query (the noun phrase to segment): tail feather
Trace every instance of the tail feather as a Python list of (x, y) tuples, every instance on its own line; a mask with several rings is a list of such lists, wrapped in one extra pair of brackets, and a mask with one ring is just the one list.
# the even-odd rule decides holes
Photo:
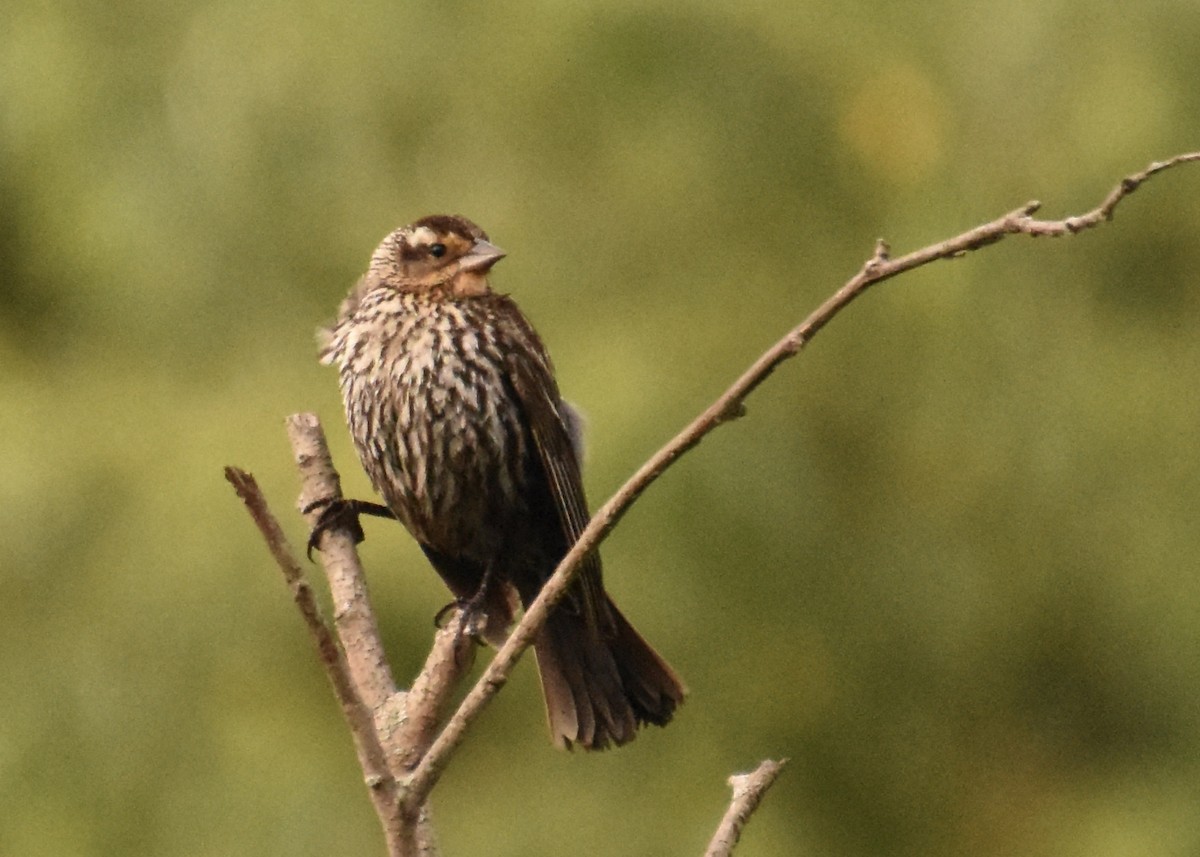
[[(562, 748), (602, 749), (631, 742), (641, 724), (667, 725), (687, 691), (671, 667), (656, 653), (601, 590), (594, 602), (583, 598), (577, 606), (565, 602), (552, 612), (534, 644), (553, 742)], [(478, 630), (486, 641), (499, 648), (504, 642), (518, 602), (518, 593), (504, 579), (492, 581), (481, 599), (478, 587), (486, 575), (476, 562), (439, 553), (427, 545), (422, 545), (431, 562), (458, 599), (473, 601), (486, 618)], [(528, 606), (538, 591), (521, 592), (521, 600)], [(601, 616), (586, 615), (593, 609)]]
[(616, 625), (616, 636), (611, 645), (629, 702), (639, 723), (643, 722), (664, 727), (671, 719), (676, 708), (683, 702), (687, 690), (679, 677), (665, 660), (653, 649), (610, 601), (609, 606)]
[(569, 611), (554, 611), (534, 644), (544, 693), (549, 724), (554, 743), (565, 748), (603, 749), (611, 745), (620, 746), (634, 739), (638, 727), (644, 723), (665, 726), (687, 692), (676, 674), (609, 601), (607, 606), (612, 618), (612, 634), (602, 637), (596, 625)]

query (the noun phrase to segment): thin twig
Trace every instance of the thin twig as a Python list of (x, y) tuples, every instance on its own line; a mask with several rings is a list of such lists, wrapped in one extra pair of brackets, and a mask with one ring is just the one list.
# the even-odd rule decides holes
[(939, 259), (953, 259), (999, 241), (1011, 234), (1055, 237), (1075, 234), (1110, 220), (1118, 204), (1152, 176), (1177, 165), (1200, 160), (1200, 151), (1149, 164), (1147, 168), (1125, 178), (1094, 210), (1056, 222), (1033, 219), (1041, 203), (1033, 202), (962, 234), (892, 260), (885, 242), (879, 240), (872, 255), (855, 275), (801, 323), (772, 346), (697, 418), (655, 453), (597, 512), (493, 659), (406, 783), (405, 802), (422, 802), (438, 780), (454, 750), (469, 727), (508, 678), (515, 665), (546, 620), (551, 608), (564, 596), (583, 558), (598, 546), (635, 501), (672, 464), (718, 426), (743, 415), (745, 399), (783, 362), (796, 355), (821, 328), (870, 286)]
[(418, 852), (405, 844), (413, 839), (402, 815), (396, 779), (391, 773), (383, 747), (378, 739), (371, 711), (363, 703), (344, 657), (328, 624), (324, 619), (301, 567), (252, 475), (238, 468), (225, 467), (225, 476), (243, 501), (283, 574), (306, 625), (317, 647), (320, 659), (350, 728), (359, 762), (384, 831), (389, 854), (398, 856)]
[(731, 775), (728, 780), (733, 792), (730, 804), (705, 853), (705, 857), (729, 857), (737, 843), (745, 825), (786, 763), (787, 759), (775, 760), (764, 760), (752, 773)]

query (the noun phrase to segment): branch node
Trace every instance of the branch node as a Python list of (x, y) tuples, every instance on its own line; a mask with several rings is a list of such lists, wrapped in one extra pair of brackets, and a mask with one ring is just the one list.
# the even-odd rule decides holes
[(884, 238), (878, 238), (874, 246), (871, 257), (864, 262), (858, 276), (868, 284), (876, 279), (881, 271), (890, 260), (890, 247)]
[(719, 423), (731, 422), (746, 416), (747, 412), (747, 408), (743, 400), (737, 400), (730, 403), (721, 413), (718, 420)]

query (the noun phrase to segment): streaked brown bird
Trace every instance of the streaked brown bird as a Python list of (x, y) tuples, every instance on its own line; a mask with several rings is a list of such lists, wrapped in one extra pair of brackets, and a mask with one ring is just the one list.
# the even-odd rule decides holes
[[(482, 636), (495, 646), (503, 642), (518, 602), (527, 608), (589, 520), (578, 456), (578, 419), (560, 396), (550, 359), (536, 332), (511, 299), (490, 289), (488, 273), (504, 255), (478, 226), (459, 216), (430, 216), (391, 233), (374, 252), (368, 271), (342, 304), (336, 323), (322, 334), (321, 362), (337, 366), (350, 430), (364, 468), (391, 513), (406, 526), (458, 600), (480, 614)], [(552, 737), (558, 746), (597, 749), (629, 742), (641, 724), (666, 725), (686, 694), (680, 679), (622, 615), (604, 591), (600, 557), (593, 551), (565, 599), (555, 608), (534, 644)]]

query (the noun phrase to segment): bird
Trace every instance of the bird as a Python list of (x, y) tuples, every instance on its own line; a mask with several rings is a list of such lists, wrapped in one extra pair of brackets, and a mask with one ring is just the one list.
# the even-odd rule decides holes
[[(319, 333), (321, 363), (336, 366), (349, 430), (361, 463), (386, 509), (360, 502), (357, 510), (392, 515), (406, 527), (459, 603), (474, 615), (472, 630), (490, 645), (501, 646), (519, 608), (527, 608), (590, 520), (581, 475), (580, 418), (560, 394), (550, 357), (538, 334), (510, 296), (493, 290), (488, 275), (504, 254), (475, 223), (459, 215), (433, 215), (391, 232), (374, 251), (367, 271), (341, 304), (335, 321)], [(598, 750), (629, 743), (643, 724), (667, 725), (687, 691), (674, 670), (631, 625), (605, 591), (599, 552), (592, 551), (533, 643), (552, 741), (559, 747)]]

